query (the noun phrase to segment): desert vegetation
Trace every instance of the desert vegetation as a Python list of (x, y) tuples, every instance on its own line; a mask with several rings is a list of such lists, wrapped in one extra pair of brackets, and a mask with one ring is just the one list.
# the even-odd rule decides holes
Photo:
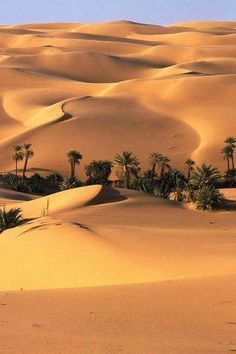
[[(234, 187), (236, 184), (236, 172), (234, 160), (234, 154), (236, 146), (236, 138), (230, 136), (225, 139), (221, 153), (226, 163), (227, 168), (223, 176), (214, 166), (204, 163), (197, 167), (195, 161), (189, 158), (184, 162), (185, 170), (181, 171), (172, 167), (170, 159), (159, 152), (151, 152), (148, 157), (150, 169), (142, 171), (138, 157), (129, 151), (124, 151), (115, 155), (113, 161), (105, 160), (94, 160), (90, 163), (84, 166), (84, 171), (87, 178), (85, 182), (78, 180), (76, 166), (80, 165), (83, 155), (78, 151), (72, 150), (67, 153), (67, 157), (70, 173), (68, 177), (64, 177), (57, 172), (54, 172), (44, 177), (37, 173), (32, 174), (28, 168), (30, 160), (34, 155), (32, 144), (26, 143), (22, 145), (13, 145), (12, 150), (12, 158), (15, 163), (14, 170), (1, 175), (1, 183), (11, 187), (16, 190), (27, 193), (41, 194), (49, 194), (54, 192), (67, 190), (85, 185), (97, 184), (108, 185), (112, 184), (116, 187), (138, 190), (151, 194), (157, 197), (178, 201), (189, 205), (194, 208), (206, 210), (211, 210), (218, 207), (223, 203), (224, 199), (223, 195), (219, 192), (219, 188), (224, 187)], [(113, 171), (116, 178), (109, 179)], [(23, 168), (19, 169), (21, 163)]]
[(7, 211), (4, 206), (1, 210), (0, 208), (0, 233), (8, 229), (13, 228), (22, 224), (23, 220), (20, 208), (13, 208)]

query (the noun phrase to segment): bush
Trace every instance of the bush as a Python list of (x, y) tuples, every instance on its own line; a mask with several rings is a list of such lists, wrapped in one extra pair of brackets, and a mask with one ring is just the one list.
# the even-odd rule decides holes
[(206, 210), (211, 210), (217, 207), (222, 204), (224, 200), (224, 197), (214, 186), (206, 185), (204, 186), (203, 186), (199, 189), (195, 191), (193, 201), (196, 206), (197, 206), (197, 209)]
[(47, 183), (52, 186), (59, 186), (60, 183), (63, 182), (63, 176), (56, 172), (52, 172), (54, 173), (49, 174), (46, 178)]
[(67, 178), (62, 182), (60, 183), (59, 188), (62, 192), (63, 191), (79, 187), (80, 185), (81, 187), (81, 183), (78, 179), (74, 178), (73, 178), (69, 177), (71, 178)]
[(22, 212), (20, 208), (13, 208), (8, 211), (5, 210), (5, 208), (1, 209), (0, 210), (0, 233), (8, 229), (13, 228), (17, 226), (22, 224), (23, 220), (22, 221), (22, 216), (21, 212)]
[(88, 178), (87, 183), (88, 185), (95, 184), (101, 184), (105, 185), (109, 184), (109, 177), (111, 173), (112, 169), (112, 162), (111, 162), (107, 160), (102, 160), (96, 161), (98, 160), (93, 160), (90, 164), (85, 166), (85, 171)]
[(181, 201), (182, 199), (182, 192), (186, 186), (187, 182), (186, 178), (183, 174), (183, 173), (178, 170), (174, 169), (172, 169), (164, 174), (163, 176), (155, 181), (155, 184), (153, 190), (153, 194), (158, 197), (166, 198), (170, 198), (172, 200), (177, 200)]

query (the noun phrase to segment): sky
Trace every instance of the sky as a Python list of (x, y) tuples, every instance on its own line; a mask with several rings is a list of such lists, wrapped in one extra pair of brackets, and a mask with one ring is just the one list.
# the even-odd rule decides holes
[(100, 22), (116, 20), (128, 20), (146, 23), (151, 23), (164, 25), (173, 23), (186, 21), (209, 20), (236, 21), (236, 0), (0, 0), (0, 24), (12, 24), (42, 22), (68, 22), (85, 23)]

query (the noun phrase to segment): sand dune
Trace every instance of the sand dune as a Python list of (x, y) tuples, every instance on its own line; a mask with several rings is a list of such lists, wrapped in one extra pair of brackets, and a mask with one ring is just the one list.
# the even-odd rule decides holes
[[(15, 229), (6, 231), (0, 238), (0, 252), (1, 266), (0, 270), (1, 290), (64, 288), (160, 281), (175, 279), (195, 278), (234, 274), (236, 267), (235, 216), (233, 211), (211, 214), (186, 210), (176, 203), (149, 196), (139, 192), (120, 190), (98, 186), (90, 186), (58, 193), (19, 204), (24, 216), (33, 220)], [(48, 206), (49, 215), (41, 217)], [(12, 273), (11, 268), (17, 268)], [(16, 193), (15, 198), (20, 199)]]
[[(0, 235), (0, 300), (2, 325), (0, 329), (1, 351), (21, 354), (29, 352), (46, 353), (102, 353), (106, 354), (120, 352), (126, 354), (133, 352), (140, 354), (151, 353), (194, 354), (198, 352), (205, 354), (235, 350), (234, 332), (235, 320), (235, 296), (236, 242), (235, 211), (208, 213), (186, 210), (177, 203), (152, 197), (139, 192), (92, 186), (63, 192), (47, 197), (26, 201), (20, 192), (0, 191), (2, 198), (8, 199), (9, 207), (17, 200), (16, 206), (20, 206), (25, 217), (38, 217), (49, 197), (49, 215), (32, 220), (25, 224)], [(235, 190), (231, 190), (228, 199), (235, 199)]]
[[(13, 26), (1, 26), (0, 31), (0, 73), (1, 119), (0, 148), (5, 157), (0, 163), (0, 170), (4, 171), (13, 167), (10, 158), (10, 145), (17, 142), (30, 141), (35, 146), (36, 154), (32, 167), (43, 168), (48, 165), (53, 169), (66, 174), (68, 170), (64, 159), (67, 150), (73, 148), (83, 151), (84, 159), (79, 174), (82, 175), (83, 165), (93, 158), (112, 158), (115, 152), (126, 149), (134, 152), (139, 156), (144, 168), (148, 167), (146, 159), (148, 152), (155, 150), (168, 155), (172, 160), (175, 167), (183, 168), (183, 161), (191, 155), (197, 162), (207, 161), (215, 164), (222, 169), (226, 169), (220, 154), (223, 139), (234, 132), (235, 125), (234, 120), (235, 104), (234, 95), (236, 67), (235, 61), (236, 49), (235, 44), (236, 28), (235, 23), (214, 22), (208, 23), (184, 23), (172, 25), (167, 27), (141, 24), (125, 21), (117, 21), (108, 23), (92, 24), (33, 24)], [(62, 106), (66, 102), (73, 119), (61, 122)], [(45, 146), (54, 146), (58, 151), (53, 157), (46, 154), (42, 141), (42, 135)], [(81, 100), (90, 95), (92, 100)], [(143, 142), (142, 146), (138, 146), (137, 142)], [(70, 136), (70, 145), (66, 136)]]

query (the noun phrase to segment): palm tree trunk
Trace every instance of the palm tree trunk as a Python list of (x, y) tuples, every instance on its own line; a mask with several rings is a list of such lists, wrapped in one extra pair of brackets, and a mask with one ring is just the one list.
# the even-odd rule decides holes
[(153, 164), (152, 171), (151, 180), (153, 183), (154, 179), (154, 178), (156, 170), (156, 164)]
[(27, 166), (28, 162), (28, 158), (26, 158), (25, 161), (23, 171), (23, 179), (27, 178), (26, 177)]
[(229, 172), (230, 168), (230, 164), (228, 156), (226, 160), (227, 160), (227, 169)]
[(162, 178), (165, 170), (165, 166), (163, 164), (161, 167), (160, 177)]
[(15, 168), (16, 182), (16, 187), (18, 187), (18, 162), (16, 158), (15, 163)]
[(126, 173), (126, 184), (125, 188), (128, 189), (130, 188), (130, 176), (128, 170)]
[(234, 160), (234, 155), (232, 153), (232, 169), (234, 170), (235, 169)]
[(188, 171), (188, 178), (187, 176), (189, 182), (190, 179), (191, 173), (191, 168), (189, 166)]
[(71, 163), (71, 178), (75, 178), (75, 165), (73, 161)]

